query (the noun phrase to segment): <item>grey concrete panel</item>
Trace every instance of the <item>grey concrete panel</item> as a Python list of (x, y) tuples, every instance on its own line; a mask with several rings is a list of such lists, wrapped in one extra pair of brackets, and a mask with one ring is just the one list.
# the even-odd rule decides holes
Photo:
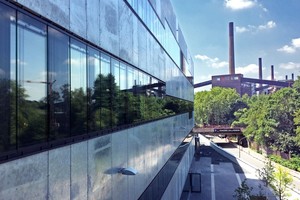
[(127, 162), (128, 160), (128, 154), (127, 147), (128, 149), (127, 138), (127, 130), (115, 133), (112, 134), (112, 188), (116, 189), (117, 191), (113, 193), (113, 199), (129, 199), (128, 196), (128, 179), (129, 175), (123, 175), (123, 174), (119, 172), (122, 168), (130, 167), (137, 168), (133, 165), (129, 166)]
[(44, 152), (36, 155), (27, 157), (17, 160), (1, 164), (0, 171), (0, 199), (10, 200), (23, 199), (46, 199), (47, 195), (47, 180), (48, 168), (47, 170), (48, 162), (48, 153)]
[(143, 25), (139, 22), (138, 23), (138, 51), (139, 59), (138, 68), (143, 69), (141, 70), (146, 70), (147, 62), (147, 42), (146, 37), (147, 39), (147, 34), (149, 34)]
[(100, 41), (101, 47), (117, 56), (119, 56), (119, 28), (118, 30), (119, 24), (119, 19), (118, 2), (120, 1), (110, 0), (104, 0), (106, 1), (101, 1), (100, 6), (100, 26), (101, 30), (100, 35)]
[(139, 126), (135, 128), (134, 129), (134, 133), (131, 138), (135, 139), (136, 146), (135, 151), (129, 152), (129, 156), (130, 158), (134, 158), (134, 162), (137, 167), (136, 169), (138, 170), (139, 174), (135, 176), (135, 196), (139, 197), (145, 189), (146, 187), (149, 183), (146, 178), (146, 170), (147, 170), (145, 162), (146, 162), (146, 156), (145, 154), (147, 150), (147, 145), (145, 142), (145, 133), (144, 124), (143, 126)]
[(142, 153), (143, 149), (142, 142), (141, 138), (138, 137), (140, 127), (134, 127), (136, 128), (129, 129), (128, 132), (128, 166), (135, 166), (135, 170), (136, 168), (138, 172), (138, 174), (132, 177), (128, 177), (128, 184), (131, 185), (135, 185), (135, 187), (129, 187), (128, 193), (129, 193), (128, 199), (136, 199), (140, 196), (143, 191), (143, 187), (140, 186), (140, 182), (142, 182), (142, 180), (144, 172), (144, 165), (142, 161), (143, 154)]
[(146, 65), (145, 70), (152, 75), (154, 76), (156, 75), (152, 72), (156, 71), (153, 69), (158, 67), (154, 65), (153, 58), (154, 60), (153, 55), (154, 51), (153, 46), (154, 39), (153, 39), (152, 35), (148, 34), (145, 37), (146, 43), (147, 41), (146, 47), (147, 61)]
[(53, 0), (17, 0), (17, 2), (40, 14), (51, 20), (56, 23), (66, 28), (67, 29), (69, 29), (70, 25), (69, 14), (69, 10), (70, 6), (69, 1)]
[(120, 52), (119, 56), (125, 60), (131, 63), (132, 62), (133, 52), (133, 15), (131, 11), (125, 3), (124, 1), (120, 1), (119, 4), (119, 21), (120, 47)]
[(132, 64), (136, 66), (138, 66), (139, 59), (138, 48), (139, 44), (138, 35), (138, 25), (139, 23), (137, 18), (134, 14), (133, 17), (133, 51)]
[(66, 146), (66, 147), (56, 149), (49, 151), (49, 199), (69, 199), (70, 197), (70, 182), (71, 176), (70, 165), (71, 161), (70, 154), (70, 146)]
[(88, 198), (93, 200), (104, 199), (112, 199), (112, 154), (111, 139), (111, 135), (106, 135), (101, 137), (88, 141)]
[(87, 38), (87, 17), (86, 0), (72, 0), (70, 6), (70, 30), (75, 33), (84, 38)]
[(100, 46), (100, 11), (99, 13), (100, 7), (100, 3), (102, 3), (98, 0), (87, 0), (87, 39), (97, 45)]
[(82, 200), (87, 199), (87, 190), (88, 192), (87, 185), (87, 171), (88, 173), (87, 164), (87, 141), (83, 142), (71, 145), (71, 199), (73, 199)]

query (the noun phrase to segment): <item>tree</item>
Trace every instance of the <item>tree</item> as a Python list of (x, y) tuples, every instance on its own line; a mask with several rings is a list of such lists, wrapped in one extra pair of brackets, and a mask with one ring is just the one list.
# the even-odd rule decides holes
[(279, 198), (281, 200), (287, 199), (285, 198), (288, 196), (290, 195), (287, 192), (287, 187), (291, 184), (293, 180), (291, 176), (288, 171), (281, 166), (279, 166), (276, 169), (275, 173), (274, 171), (274, 180), (272, 184), (271, 185), (275, 193)]
[(262, 181), (264, 181), (265, 185), (266, 186), (271, 185), (274, 180), (274, 167), (271, 160), (267, 158), (265, 158), (265, 161), (264, 166), (259, 172), (259, 176)]
[(244, 179), (241, 184), (234, 192), (234, 193), (233, 197), (237, 199), (238, 200), (250, 200), (251, 198), (251, 192), (253, 189), (253, 188), (248, 186), (246, 183), (247, 179)]
[(239, 97), (238, 93), (233, 89), (227, 88), (215, 87), (210, 91), (204, 91), (196, 93), (194, 102), (195, 106), (194, 108), (195, 112), (195, 117), (196, 123), (201, 124), (227, 125), (230, 125), (235, 118), (233, 114), (236, 110), (240, 108), (240, 104)]

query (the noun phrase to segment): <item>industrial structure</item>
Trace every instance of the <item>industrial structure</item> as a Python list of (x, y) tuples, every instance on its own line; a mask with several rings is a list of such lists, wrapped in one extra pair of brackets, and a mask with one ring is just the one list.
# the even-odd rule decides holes
[(283, 87), (289, 87), (293, 84), (294, 80), (294, 76), (292, 73), (292, 78), (289, 80), (287, 75), (285, 80), (275, 80), (274, 75), (274, 65), (271, 66), (271, 80), (267, 80), (263, 79), (262, 72), (263, 65), (262, 62), (262, 58), (258, 58), (258, 79), (251, 78), (247, 78), (242, 74), (235, 74), (235, 64), (234, 41), (234, 25), (232, 21), (229, 24), (229, 74), (212, 76), (211, 80), (206, 81), (201, 83), (194, 84), (194, 88), (202, 87), (208, 85), (212, 85), (212, 87), (217, 87), (232, 88), (236, 90), (241, 96), (245, 94), (251, 96), (257, 93), (264, 94), (271, 93)]
[(64, 1), (52, 0), (0, 0), (0, 156), (0, 199), (174, 199), (179, 199), (194, 155), (193, 136), (189, 134), (194, 125), (193, 110), (194, 89), (193, 84), (193, 61), (172, 7), (170, 0), (68, 0)]

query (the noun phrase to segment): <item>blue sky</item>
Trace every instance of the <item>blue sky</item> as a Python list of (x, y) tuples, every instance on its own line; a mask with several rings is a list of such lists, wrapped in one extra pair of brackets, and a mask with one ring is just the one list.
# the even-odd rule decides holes
[[(258, 58), (261, 57), (263, 62), (263, 79), (271, 79), (270, 66), (274, 64), (275, 74), (275, 79), (280, 80), (285, 79), (286, 74), (291, 79), (291, 74), (300, 75), (300, 0), (171, 0), (181, 28), (184, 34), (190, 52), (194, 60), (194, 83), (205, 81), (210, 79), (212, 75), (228, 74), (228, 26), (229, 22), (234, 22), (235, 30), (235, 59), (236, 73), (242, 73), (245, 77), (258, 78)], [(200, 90), (211, 88), (206, 87)]]

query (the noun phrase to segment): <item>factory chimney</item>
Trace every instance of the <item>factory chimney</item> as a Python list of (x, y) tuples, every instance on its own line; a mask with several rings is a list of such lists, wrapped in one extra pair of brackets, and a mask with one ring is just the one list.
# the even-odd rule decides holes
[(274, 81), (274, 67), (275, 66), (271, 65), (271, 80)]
[(262, 58), (259, 58), (259, 78), (261, 81), (262, 77)]
[[(260, 58), (258, 59), (259, 65), (259, 80), (262, 80), (262, 58)], [(263, 87), (262, 86), (261, 82), (259, 85), (259, 88)], [(262, 92), (260, 89), (259, 94), (262, 94)]]
[(288, 80), (288, 75), (286, 75), (285, 78), (285, 80)]
[(292, 75), (292, 81), (294, 81), (294, 73), (292, 73), (291, 77)]
[(233, 22), (230, 22), (229, 25), (229, 74), (233, 75), (234, 73), (235, 75), (235, 66), (234, 49), (234, 35)]

